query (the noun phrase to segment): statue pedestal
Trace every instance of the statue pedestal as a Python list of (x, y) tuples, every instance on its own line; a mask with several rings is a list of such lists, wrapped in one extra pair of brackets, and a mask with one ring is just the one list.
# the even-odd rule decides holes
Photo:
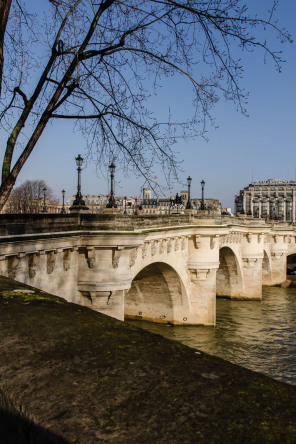
[(70, 207), (69, 210), (71, 214), (77, 214), (89, 211), (89, 208), (87, 206), (83, 205), (74, 205)]
[(119, 208), (105, 208), (102, 212), (102, 213), (107, 214), (119, 214), (120, 212)]

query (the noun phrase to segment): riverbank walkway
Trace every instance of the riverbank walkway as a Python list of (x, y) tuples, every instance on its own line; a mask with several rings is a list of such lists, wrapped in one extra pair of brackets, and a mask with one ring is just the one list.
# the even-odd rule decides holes
[(260, 443), (296, 443), (296, 386), (290, 386), (177, 343), (83, 307), (5, 278), (0, 278), (0, 443), (77, 443), (81, 444), (104, 443)]

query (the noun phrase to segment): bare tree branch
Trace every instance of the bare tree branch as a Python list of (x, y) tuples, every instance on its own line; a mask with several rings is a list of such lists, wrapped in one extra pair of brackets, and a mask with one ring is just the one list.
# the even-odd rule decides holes
[[(162, 167), (166, 177), (178, 175), (178, 160), (173, 150), (174, 142), (203, 135), (208, 122), (212, 122), (211, 109), (221, 96), (234, 102), (241, 111), (245, 113), (246, 95), (239, 84), (244, 70), (235, 48), (261, 51), (270, 57), (279, 70), (282, 62), (281, 54), (266, 39), (272, 32), (283, 42), (292, 41), (288, 32), (278, 26), (275, 18), (276, 0), (267, 14), (267, 18), (251, 15), (242, 0), (216, 0), (200, 1), (178, 0), (101, 0), (50, 0), (44, 8), (46, 20), (37, 20), (30, 11), (30, 3), (23, 0), (0, 0), (0, 64), (0, 80), (4, 65), (3, 86), (0, 101), (0, 124), (8, 135), (2, 165), (2, 181), (0, 189), (0, 210), (6, 201), (20, 171), (37, 144), (50, 119), (72, 119), (86, 138), (90, 155), (96, 155), (102, 166), (114, 157), (128, 169), (144, 176), (147, 182), (154, 183), (153, 169), (156, 165)], [(192, 113), (179, 122), (169, 111), (167, 121), (148, 106), (152, 89), (156, 92), (166, 78), (176, 75), (192, 86)], [(14, 153), (17, 146), (19, 157), (15, 159)]]

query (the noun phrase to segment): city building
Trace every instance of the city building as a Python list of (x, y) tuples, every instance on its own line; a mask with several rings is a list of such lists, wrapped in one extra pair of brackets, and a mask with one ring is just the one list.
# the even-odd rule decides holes
[[(141, 210), (141, 214), (156, 214), (160, 215), (169, 214), (183, 214), (188, 200), (188, 191), (181, 191), (180, 196), (177, 195), (170, 198), (151, 198), (151, 188), (144, 188), (143, 193), (143, 199), (139, 199), (139, 203)], [(211, 213), (221, 214), (221, 204), (218, 199), (204, 199), (206, 211), (211, 211)], [(201, 199), (193, 198), (191, 201), (191, 208), (196, 211), (200, 210), (201, 203)]]
[(296, 217), (295, 213), (296, 209), (296, 182), (287, 180), (269, 179), (270, 180), (253, 182), (240, 191), (239, 195), (235, 195), (235, 215), (245, 214), (245, 215), (255, 217), (294, 223)]

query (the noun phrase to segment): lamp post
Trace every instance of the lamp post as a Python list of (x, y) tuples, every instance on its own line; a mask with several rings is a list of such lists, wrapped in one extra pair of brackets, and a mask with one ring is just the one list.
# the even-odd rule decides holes
[(190, 188), (192, 179), (189, 175), (187, 179), (188, 189), (188, 198), (186, 206), (186, 209), (191, 209), (191, 203), (190, 192)]
[(81, 168), (83, 163), (83, 159), (80, 154), (75, 159), (77, 166), (78, 175), (78, 179), (77, 192), (76, 197), (73, 203), (73, 206), (85, 206), (85, 203), (83, 199), (82, 200), (81, 187), (81, 172), (82, 168)]
[(136, 196), (135, 201), (135, 208), (134, 215), (136, 215), (137, 217), (138, 213), (138, 206), (137, 205), (138, 199)]
[(124, 199), (125, 205), (124, 210), (124, 214), (127, 214), (127, 209), (126, 211), (127, 203), (127, 196), (125, 196)]
[(109, 167), (111, 180), (111, 184), (110, 197), (107, 205), (106, 208), (117, 208), (116, 202), (114, 196), (114, 175), (116, 166), (115, 166), (113, 162), (109, 165)]
[(46, 193), (47, 189), (45, 186), (43, 189), (44, 196), (43, 209), (43, 213), (47, 213), (46, 200)]
[(204, 194), (205, 181), (203, 179), (201, 182), (202, 196), (202, 198), (200, 208), (201, 210), (205, 210)]
[(63, 188), (62, 193), (62, 203), (63, 201), (62, 205), (61, 214), (67, 213), (66, 212), (64, 203), (65, 195), (65, 191)]

